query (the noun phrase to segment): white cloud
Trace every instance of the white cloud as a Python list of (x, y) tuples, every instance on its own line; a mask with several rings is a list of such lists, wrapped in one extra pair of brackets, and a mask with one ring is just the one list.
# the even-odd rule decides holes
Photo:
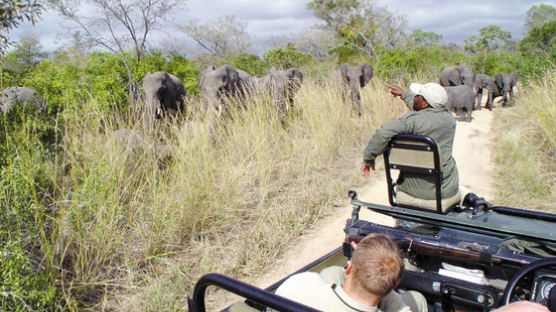
[[(479, 29), (492, 24), (500, 26), (502, 30), (511, 31), (513, 39), (521, 39), (523, 35), (523, 27), (525, 19), (525, 12), (533, 5), (542, 3), (556, 6), (556, 0), (544, 1), (518, 0), (402, 0), (375, 0), (375, 4), (387, 7), (390, 11), (406, 17), (408, 21), (408, 34), (417, 29), (435, 32), (442, 35), (445, 42), (462, 44), (464, 39), (470, 36), (479, 34)], [(186, 8), (170, 17), (171, 29), (177, 24), (185, 24), (195, 18), (202, 23), (215, 21), (225, 15), (235, 15), (237, 19), (247, 23), (247, 29), (253, 41), (253, 46), (258, 47), (271, 37), (297, 34), (320, 22), (306, 8), (306, 4), (311, 0), (281, 0), (271, 1), (249, 0), (189, 0), (186, 4)], [(53, 11), (48, 11), (43, 14), (43, 19), (33, 28), (30, 23), (26, 23), (9, 34), (13, 41), (26, 32), (32, 32), (38, 35), (45, 50), (52, 50), (60, 45), (60, 40), (68, 36), (71, 30), (66, 22)], [(184, 37), (177, 31), (168, 31), (168, 27), (163, 27), (171, 37)], [(158, 32), (152, 39), (169, 37)]]

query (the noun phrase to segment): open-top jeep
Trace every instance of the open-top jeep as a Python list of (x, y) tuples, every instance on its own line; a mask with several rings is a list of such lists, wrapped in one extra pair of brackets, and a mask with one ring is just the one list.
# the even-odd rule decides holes
[[(419, 291), (426, 297), (429, 311), (488, 311), (517, 300), (530, 300), (547, 306), (556, 312), (556, 215), (508, 207), (494, 206), (472, 193), (464, 195), (462, 200), (442, 200), (440, 184), (441, 176), (440, 154), (434, 141), (427, 137), (412, 135), (400, 135), (393, 139), (384, 155), (390, 205), (386, 206), (360, 201), (354, 191), (348, 192), (354, 209), (345, 226), (346, 239), (343, 245), (293, 273), (308, 271), (318, 272), (327, 266), (338, 265), (345, 266), (352, 252), (350, 241), (357, 242), (371, 233), (387, 234), (393, 238), (403, 253), (406, 266), (399, 288)], [(263, 290), (219, 274), (207, 274), (199, 280), (189, 301), (189, 311), (205, 311), (204, 294), (208, 286), (217, 286), (245, 297), (244, 301), (235, 303), (226, 309), (230, 311), (263, 311), (267, 308), (283, 311), (315, 311), (311, 308), (272, 294), (287, 277)], [(436, 200), (419, 202), (402, 200), (396, 193), (396, 185), (391, 176), (391, 170), (409, 171), (419, 173), (436, 184)], [(396, 226), (386, 226), (359, 219), (360, 209), (368, 209), (396, 218)]]

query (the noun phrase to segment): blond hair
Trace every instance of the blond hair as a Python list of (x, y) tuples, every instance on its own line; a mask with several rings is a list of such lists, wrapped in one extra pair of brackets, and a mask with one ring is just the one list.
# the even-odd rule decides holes
[(351, 261), (354, 271), (354, 279), (358, 286), (376, 295), (383, 297), (397, 286), (401, 278), (404, 268), (404, 264), (399, 247), (390, 237), (382, 234), (371, 234), (359, 242), (352, 256)]

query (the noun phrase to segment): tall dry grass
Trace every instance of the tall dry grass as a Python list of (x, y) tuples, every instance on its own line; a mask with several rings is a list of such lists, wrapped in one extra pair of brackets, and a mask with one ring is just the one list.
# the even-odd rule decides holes
[[(240, 278), (260, 272), (273, 263), (300, 234), (308, 230), (315, 221), (329, 213), (330, 207), (347, 203), (346, 190), (363, 183), (359, 170), (363, 147), (377, 126), (406, 112), (402, 102), (389, 96), (383, 83), (375, 79), (362, 93), (364, 112), (363, 118), (354, 117), (353, 111), (342, 102), (337, 82), (306, 79), (295, 99), (296, 107), (283, 124), (267, 98), (255, 97), (242, 109), (232, 109), (225, 118), (205, 115), (198, 109), (190, 109), (187, 120), (166, 122), (155, 136), (158, 145), (172, 146), (172, 160), (161, 164), (156, 145), (138, 150), (114, 145), (113, 131), (120, 128), (140, 128), (139, 124), (129, 124), (119, 117), (109, 116), (93, 109), (81, 112), (79, 118), (68, 118), (60, 156), (47, 166), (55, 183), (56, 217), (51, 235), (50, 258), (61, 271), (61, 288), (69, 306), (75, 310), (83, 308), (82, 301), (92, 310), (141, 311), (174, 311), (186, 309), (188, 296), (196, 280), (206, 272), (218, 272)], [(200, 106), (193, 100), (187, 105), (191, 108)], [(96, 107), (92, 98), (89, 107)]]
[(556, 71), (550, 70), (542, 79), (524, 88), (516, 98), (516, 105), (510, 109), (502, 108), (497, 110), (495, 125), (496, 141), (495, 159), (497, 164), (497, 190), (496, 201), (504, 205), (515, 207), (556, 213), (556, 208), (554, 204), (556, 200)]

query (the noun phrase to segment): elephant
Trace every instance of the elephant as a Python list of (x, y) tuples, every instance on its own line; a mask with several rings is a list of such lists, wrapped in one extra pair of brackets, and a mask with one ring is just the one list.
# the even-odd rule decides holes
[(125, 161), (126, 169), (131, 172), (138, 163), (144, 160), (146, 154), (154, 153), (157, 165), (159, 169), (164, 169), (173, 158), (177, 151), (175, 147), (168, 145), (162, 145), (157, 143), (149, 136), (142, 133), (141, 131), (128, 129), (119, 129), (114, 131), (108, 139), (108, 148), (117, 150), (117, 155), (125, 157)]
[(226, 64), (216, 68), (215, 66), (211, 66), (202, 71), (199, 77), (199, 84), (201, 91), (201, 99), (207, 109), (215, 108), (220, 116), (226, 108), (227, 100), (238, 95), (242, 94), (240, 75), (239, 71), (231, 65)]
[(448, 95), (448, 99), (447, 106), (451, 111), (455, 112), (457, 116), (461, 117), (465, 121), (471, 121), (472, 117), (472, 112), (475, 101), (475, 96), (473, 88), (469, 86), (465, 85), (456, 86), (444, 87)]
[(145, 106), (143, 113), (143, 119), (146, 130), (151, 130), (154, 126), (155, 119), (160, 119), (164, 114), (179, 112), (183, 112), (183, 107), (184, 97), (186, 93), (183, 83), (175, 76), (166, 72), (160, 71), (161, 72), (149, 73), (144, 77), (142, 83)]
[[(519, 75), (515, 72), (509, 73), (511, 74), (506, 74), (498, 73), (495, 77), (496, 84), (500, 91), (500, 95), (504, 97), (503, 106), (504, 107), (508, 106), (506, 105), (512, 106), (514, 103), (514, 94), (513, 89), (516, 85)], [(510, 97), (508, 105), (508, 96)]]
[(304, 77), (303, 73), (298, 68), (291, 68), (285, 71), (272, 68), (267, 75), (257, 80), (258, 87), (269, 93), (273, 99), (273, 103), (278, 110), (282, 123), (284, 123), (284, 119), (286, 112), (294, 110), (294, 98), (296, 94), (301, 87)]
[(491, 77), (484, 74), (477, 74), (475, 81), (474, 88), (477, 94), (476, 100), (475, 109), (481, 109), (482, 96), (485, 89), (486, 89), (488, 94), (488, 98), (486, 103), (484, 107), (492, 111), (493, 101), (494, 98), (502, 95), (500, 90), (497, 85), (495, 79)]
[(19, 103), (26, 105), (27, 103), (31, 104), (35, 106), (40, 110), (44, 112), (46, 111), (46, 102), (38, 94), (35, 90), (25, 87), (14, 87), (9, 87), (1, 91), (0, 96), (0, 108), (5, 114), (9, 111), (11, 107)]
[(362, 63), (358, 65), (352, 65), (345, 63), (340, 66), (340, 75), (342, 79), (342, 95), (345, 103), (351, 102), (357, 112), (358, 116), (362, 116), (361, 97), (360, 90), (370, 81), (373, 75), (373, 67), (366, 63)]
[(473, 67), (466, 65), (460, 65), (456, 66), (450, 66), (441, 71), (439, 76), (440, 84), (445, 87), (451, 86), (466, 85), (472, 87), (474, 86), (476, 74), (475, 70)]

